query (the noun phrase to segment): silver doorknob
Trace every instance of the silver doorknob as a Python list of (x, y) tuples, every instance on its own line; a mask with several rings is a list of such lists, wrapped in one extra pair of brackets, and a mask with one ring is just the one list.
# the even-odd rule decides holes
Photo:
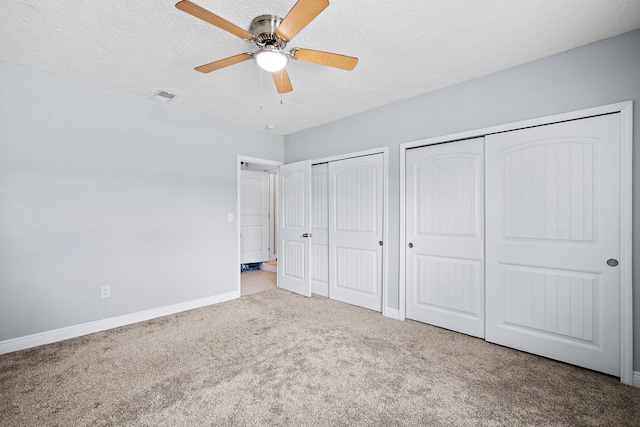
[(408, 243), (408, 247), (411, 248), (413, 248), (413, 243)]
[(619, 264), (618, 260), (614, 259), (611, 259), (607, 260), (607, 265), (611, 267), (615, 267)]

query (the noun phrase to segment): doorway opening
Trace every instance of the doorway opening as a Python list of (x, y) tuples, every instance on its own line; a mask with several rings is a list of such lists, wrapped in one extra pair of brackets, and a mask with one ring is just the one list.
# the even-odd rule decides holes
[(282, 163), (273, 161), (243, 156), (237, 156), (237, 199), (238, 269), (239, 273), (238, 282), (238, 296), (244, 296), (266, 291), (277, 288), (277, 259), (276, 242), (277, 224), (276, 215), (277, 167)]

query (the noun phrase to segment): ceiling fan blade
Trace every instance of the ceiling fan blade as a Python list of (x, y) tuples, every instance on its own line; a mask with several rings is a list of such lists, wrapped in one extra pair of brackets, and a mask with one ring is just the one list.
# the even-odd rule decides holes
[(276, 30), (277, 35), (286, 41), (290, 41), (329, 5), (329, 0), (298, 0), (296, 4), (292, 8)]
[(208, 73), (222, 68), (242, 62), (251, 59), (253, 55), (247, 53), (243, 53), (237, 55), (220, 60), (209, 63), (195, 68), (195, 70), (204, 73)]
[(358, 58), (343, 55), (308, 49), (292, 49), (293, 58), (299, 60), (318, 64), (342, 69), (350, 71), (354, 69), (358, 62)]
[(281, 71), (272, 73), (273, 79), (276, 85), (277, 89), (280, 94), (291, 92), (293, 90), (290, 79), (285, 67)]
[(250, 42), (253, 38), (253, 35), (249, 32), (224, 19), (201, 7), (187, 0), (182, 0), (175, 5), (178, 9), (190, 14), (202, 20), (220, 28), (245, 40)]

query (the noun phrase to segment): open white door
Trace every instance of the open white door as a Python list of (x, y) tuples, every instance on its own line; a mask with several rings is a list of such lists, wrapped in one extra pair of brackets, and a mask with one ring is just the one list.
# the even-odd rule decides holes
[(241, 263), (255, 263), (269, 260), (269, 241), (270, 237), (269, 222), (269, 173), (264, 171), (257, 171), (241, 170), (241, 192), (240, 215), (241, 239)]
[(278, 287), (310, 297), (311, 293), (310, 266), (311, 230), (311, 160), (306, 160), (296, 163), (280, 166), (278, 170), (278, 242), (277, 246), (278, 256)]

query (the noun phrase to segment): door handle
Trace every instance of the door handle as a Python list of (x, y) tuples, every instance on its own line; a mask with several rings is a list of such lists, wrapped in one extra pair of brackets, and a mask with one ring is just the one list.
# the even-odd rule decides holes
[(614, 258), (607, 260), (607, 265), (611, 267), (616, 267), (619, 263), (617, 259), (612, 259)]
[(307, 238), (308, 238), (312, 237), (312, 233), (304, 233), (302, 236), (302, 237)]
[(408, 247), (411, 248), (413, 248), (414, 244), (413, 246), (413, 243), (408, 243)]

